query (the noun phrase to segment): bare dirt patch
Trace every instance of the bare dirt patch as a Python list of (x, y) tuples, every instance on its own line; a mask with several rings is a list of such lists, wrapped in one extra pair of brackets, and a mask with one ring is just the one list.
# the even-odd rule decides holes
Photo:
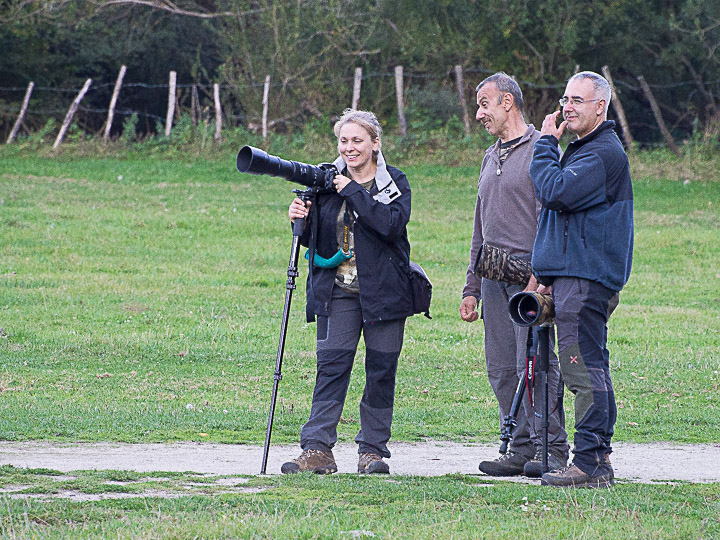
[[(45, 468), (66, 472), (81, 470), (125, 470), (143, 472), (190, 472), (219, 475), (259, 475), (263, 450), (262, 446), (203, 443), (146, 444), (19, 442), (0, 441), (0, 464), (31, 468)], [(668, 443), (632, 444), (615, 443), (612, 458), (616, 478), (621, 481), (648, 483), (683, 481), (697, 483), (720, 482), (720, 444), (685, 445)], [(437, 476), (456, 473), (480, 475), (477, 467), (480, 460), (493, 459), (498, 456), (498, 445), (465, 444), (433, 441), (420, 443), (389, 443), (393, 456), (388, 461), (393, 475)], [(297, 445), (274, 445), (270, 448), (267, 470), (268, 474), (279, 474), (281, 463), (298, 456), (300, 450)], [(334, 452), (340, 473), (355, 473), (357, 464), (357, 446), (345, 442), (336, 446)], [(513, 481), (535, 483), (539, 481), (518, 476)], [(223, 480), (238, 485), (243, 479)]]

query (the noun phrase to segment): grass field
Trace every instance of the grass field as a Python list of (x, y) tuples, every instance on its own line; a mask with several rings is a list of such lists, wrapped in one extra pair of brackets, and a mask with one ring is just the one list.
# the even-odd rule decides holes
[[(141, 442), (186, 440), (261, 444), (264, 436), (284, 295), (291, 236), (286, 214), (294, 185), (280, 179), (239, 175), (231, 151), (208, 160), (184, 155), (50, 156), (3, 151), (0, 160), (0, 439)], [(619, 486), (610, 493), (567, 493), (501, 483), (491, 487), (476, 477), (400, 478), (395, 482), (341, 476), (325, 479), (303, 477), (250, 480), (272, 489), (252, 494), (198, 494), (178, 499), (133, 499), (83, 503), (4, 500), (0, 533), (12, 537), (226, 538), (239, 537), (345, 538), (343, 531), (366, 530), (381, 538), (498, 537), (720, 538), (720, 486)], [(720, 181), (717, 158), (679, 160), (643, 154), (633, 160), (636, 218), (636, 243), (633, 273), (610, 324), (609, 347), (619, 410), (615, 441), (714, 442), (720, 440), (720, 316)], [(497, 440), (497, 413), (484, 368), (481, 324), (462, 323), (457, 313), (469, 249), (478, 161), (465, 167), (400, 163), (413, 187), (413, 212), (409, 230), (413, 259), (421, 263), (434, 282), (433, 320), (416, 317), (409, 321), (398, 376), (393, 439), (407, 441), (430, 439), (487, 442)], [(273, 442), (295, 442), (308, 413), (314, 378), (314, 325), (304, 323), (304, 267), (294, 295)], [(339, 430), (340, 440), (351, 441), (357, 430), (362, 370), (356, 368)], [(21, 482), (45, 490), (52, 472), (0, 469), (0, 486)]]
[(0, 469), (2, 481), (27, 484), (26, 492), (38, 495), (72, 489), (94, 494), (130, 495), (149, 486), (161, 495), (90, 502), (32, 499), (5, 499), (0, 510), (0, 534), (4, 538), (107, 538), (178, 539), (203, 538), (341, 539), (346, 538), (425, 539), (476, 539), (519, 538), (708, 539), (720, 536), (719, 516), (720, 485), (656, 485), (624, 484), (605, 491), (582, 490), (570, 491), (492, 481), (473, 476), (371, 478), (352, 475), (275, 477), (253, 478), (235, 487), (235, 493), (225, 493), (213, 483), (218, 479), (167, 473), (156, 475), (107, 471), (82, 473), (71, 479), (53, 479), (53, 471), (40, 470), (23, 471)]

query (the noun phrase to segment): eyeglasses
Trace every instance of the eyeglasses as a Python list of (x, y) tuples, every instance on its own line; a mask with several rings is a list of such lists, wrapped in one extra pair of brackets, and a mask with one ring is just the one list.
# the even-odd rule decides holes
[(600, 101), (602, 100), (602, 98), (585, 100), (579, 97), (563, 97), (558, 100), (560, 105), (563, 107), (568, 104), (575, 106), (580, 105), (584, 103)]

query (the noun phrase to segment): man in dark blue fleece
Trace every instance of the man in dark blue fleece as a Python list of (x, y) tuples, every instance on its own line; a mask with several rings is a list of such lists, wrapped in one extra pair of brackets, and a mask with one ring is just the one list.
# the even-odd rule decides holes
[[(614, 130), (615, 123), (606, 119), (611, 93), (608, 81), (594, 72), (579, 72), (570, 79), (560, 103), (564, 120), (557, 126), (558, 111), (547, 116), (543, 122), (540, 139), (535, 143), (530, 172), (537, 198), (543, 206), (532, 256), (532, 267), (543, 292), (552, 292), (556, 313), (558, 353), (562, 376), (569, 390), (575, 394), (575, 443), (573, 463), (568, 467), (545, 473), (542, 478), (542, 485), (573, 487), (608, 487), (614, 484), (614, 474), (609, 458), (612, 437), (617, 414), (609, 367), (609, 353), (607, 349), (607, 322), (618, 301), (620, 291), (629, 278), (633, 248), (633, 196), (627, 156)], [(560, 157), (558, 142), (566, 128), (577, 137)]]

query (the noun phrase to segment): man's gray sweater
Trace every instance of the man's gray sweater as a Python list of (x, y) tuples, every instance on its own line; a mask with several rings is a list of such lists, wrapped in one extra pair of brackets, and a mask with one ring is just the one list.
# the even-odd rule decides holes
[(487, 149), (482, 163), (478, 184), (478, 195), (476, 205), (474, 226), (470, 254), (470, 262), (466, 275), (466, 282), (462, 295), (464, 297), (472, 295), (479, 299), (481, 291), (481, 278), (473, 273), (473, 267), (483, 242), (506, 250), (509, 254), (518, 256), (529, 261), (533, 248), (541, 206), (535, 197), (533, 184), (529, 174), (529, 166), (532, 158), (535, 141), (540, 138), (540, 134), (531, 124), (521, 139), (510, 151), (504, 163), (500, 164), (500, 140)]

